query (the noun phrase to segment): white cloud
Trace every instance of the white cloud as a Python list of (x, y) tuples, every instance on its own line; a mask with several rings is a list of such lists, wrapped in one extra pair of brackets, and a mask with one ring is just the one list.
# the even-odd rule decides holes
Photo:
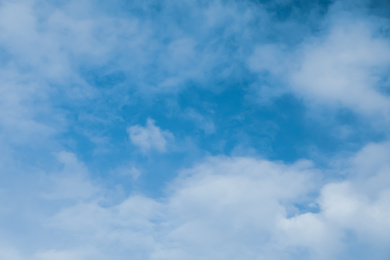
[(167, 130), (162, 130), (157, 126), (155, 125), (155, 121), (149, 118), (148, 117), (145, 127), (139, 125), (135, 125), (126, 129), (129, 134), (130, 141), (136, 146), (141, 149), (142, 153), (148, 153), (153, 150), (160, 152), (166, 152), (168, 143), (174, 138), (173, 134)]
[[(390, 209), (389, 204), (390, 198), (389, 179), (390, 160), (386, 155), (390, 154), (389, 142), (380, 144), (369, 144), (349, 159), (350, 165), (346, 171), (350, 173), (347, 180), (328, 183), (322, 188), (318, 202), (320, 209), (319, 213), (299, 215), (291, 219), (283, 220), (281, 224), (288, 234), (293, 235), (289, 242), (296, 245), (305, 246), (314, 249), (317, 255), (321, 256), (325, 252), (330, 253), (327, 259), (332, 256), (341, 256), (345, 259), (352, 259), (353, 252), (360, 246), (364, 253), (369, 253), (372, 259), (385, 259), (388, 255), (387, 246), (390, 242)], [(306, 238), (307, 230), (318, 230)], [(358, 259), (366, 259), (363, 253), (362, 257), (354, 256)], [(316, 240), (322, 242), (316, 244)]]
[[(276, 86), (273, 95), (269, 93), (270, 89), (265, 89), (265, 94), (269, 97), (291, 92), (305, 100), (310, 104), (318, 104), (330, 107), (344, 107), (365, 116), (378, 117), (387, 121), (390, 117), (390, 97), (382, 92), (383, 85), (390, 65), (390, 41), (380, 33), (382, 25), (367, 20), (339, 19), (331, 13), (328, 18), (333, 21), (325, 25), (326, 29), (318, 36), (306, 38), (301, 44), (291, 49), (281, 45), (261, 45), (257, 47), (252, 56), (248, 60), (248, 65), (250, 69), (259, 73), (267, 72), (288, 85), (282, 90)], [(261, 90), (259, 94), (264, 94)]]
[(307, 45), (303, 47), (302, 54), (302, 59), (293, 70), (290, 78), (293, 90), (298, 94), (308, 99), (313, 99), (325, 102), (331, 102), (332, 105), (340, 103), (344, 106), (363, 114), (374, 115), (378, 113), (384, 113), (387, 117), (390, 110), (390, 98), (379, 92), (378, 87), (379, 82), (383, 74), (390, 65), (390, 42), (386, 39), (374, 35), (374, 28), (364, 24), (355, 23), (351, 24), (337, 24), (325, 38)]
[[(180, 259), (184, 258), (189, 259), (260, 259), (278, 255), (271, 240), (277, 219), (285, 217), (297, 209), (291, 208), (286, 208), (284, 204), (289, 204), (293, 201), (297, 202), (305, 199), (307, 192), (314, 188), (312, 171), (309, 164), (299, 164), (292, 166), (287, 166), (249, 158), (225, 158), (213, 158), (189, 171), (183, 172), (182, 177), (171, 184), (172, 190), (167, 207), (168, 212), (167, 216), (171, 229), (166, 231), (166, 236), (162, 242), (165, 249), (154, 253), (154, 259)], [(170, 255), (174, 251), (178, 256)]]
[[(114, 256), (118, 259), (124, 259), (130, 255), (137, 259), (171, 260), (180, 259), (291, 259), (364, 259), (352, 255), (357, 246), (374, 259), (384, 259), (390, 242), (390, 217), (388, 175), (390, 162), (384, 154), (390, 154), (389, 143), (369, 144), (347, 160), (348, 167), (335, 170), (349, 173), (346, 179), (321, 181), (321, 173), (311, 162), (303, 161), (290, 165), (245, 157), (211, 157), (192, 168), (182, 171), (178, 177), (168, 185), (165, 197), (156, 199), (134, 193), (116, 205), (102, 205), (104, 188), (87, 200), (75, 199), (40, 216), (39, 230), (58, 243), (42, 242), (32, 249), (37, 260), (50, 258), (61, 259), (67, 256), (77, 259)], [(88, 171), (70, 153), (61, 153), (58, 158), (65, 165), (64, 172)], [(22, 247), (19, 254), (17, 250), (4, 251), (20, 259), (28, 259)], [(60, 194), (69, 194), (74, 191), (73, 186), (65, 185), (59, 189), (69, 190)], [(92, 183), (87, 179), (83, 180), (87, 183)]]
[(290, 203), (308, 200), (307, 193), (316, 187), (311, 163), (303, 162), (290, 166), (249, 158), (229, 158), (221, 157), (210, 159), (194, 168), (182, 172), (181, 176), (168, 187), (166, 199), (156, 200), (138, 195), (131, 196), (118, 205), (110, 207), (101, 207), (95, 202), (80, 203), (61, 210), (48, 222), (53, 230), (59, 229), (79, 237), (72, 244), (79, 245), (85, 241), (95, 244), (106, 243), (106, 249), (99, 248), (102, 255), (109, 255), (109, 248), (115, 247), (123, 254), (118, 256), (118, 260), (124, 257), (123, 252), (129, 251), (140, 259), (215, 259), (216, 257), (226, 259), (251, 259), (264, 257), (269, 259), (284, 254), (278, 252), (272, 238), (277, 220), (298, 210)]

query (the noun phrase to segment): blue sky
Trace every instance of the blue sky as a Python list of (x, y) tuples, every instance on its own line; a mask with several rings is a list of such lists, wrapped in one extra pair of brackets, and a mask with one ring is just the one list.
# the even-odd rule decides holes
[(3, 0), (0, 5), (0, 259), (14, 260), (113, 259), (190, 260), (194, 259), (269, 260), (388, 259), (390, 238), (390, 76), (390, 5), (385, 1), (228, 0), (72, 1), (15, 1)]

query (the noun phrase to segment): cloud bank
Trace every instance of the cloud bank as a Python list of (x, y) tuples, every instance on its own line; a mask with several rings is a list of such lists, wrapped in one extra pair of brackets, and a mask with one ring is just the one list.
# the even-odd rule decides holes
[[(347, 172), (350, 177), (346, 180), (334, 180), (324, 181), (319, 170), (310, 161), (300, 161), (291, 165), (270, 162), (262, 159), (239, 157), (212, 157), (192, 168), (182, 171), (178, 177), (168, 185), (164, 197), (152, 198), (139, 194), (134, 194), (117, 204), (109, 206), (103, 204), (105, 190), (80, 194), (74, 193), (76, 187), (95, 187), (79, 179), (74, 181), (71, 187), (60, 176), (54, 177), (62, 185), (43, 197), (44, 205), (53, 200), (71, 200), (72, 204), (66, 203), (57, 211), (45, 214), (39, 228), (50, 233), (40, 250), (31, 256), (6, 247), (1, 251), (9, 257), (16, 253), (15, 259), (62, 259), (69, 257), (76, 259), (104, 259), (111, 256), (121, 259), (130, 254), (137, 259), (213, 259), (217, 258), (232, 259), (365, 259), (369, 257), (380, 259), (388, 258), (389, 228), (389, 190), (386, 179), (390, 165), (387, 158), (379, 158), (384, 151), (388, 153), (390, 149), (389, 143), (370, 144), (348, 159), (348, 167), (340, 170)], [(62, 154), (59, 160), (75, 158), (68, 154)], [(75, 166), (75, 162), (68, 161), (64, 169)], [(65, 195), (65, 190), (74, 192), (71, 196)], [(367, 153), (375, 158), (367, 158)], [(362, 163), (361, 156), (366, 158)]]

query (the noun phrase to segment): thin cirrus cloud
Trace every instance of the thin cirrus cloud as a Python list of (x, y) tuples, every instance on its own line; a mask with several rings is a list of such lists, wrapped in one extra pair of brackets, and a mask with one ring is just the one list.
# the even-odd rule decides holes
[(1, 1), (0, 6), (0, 185), (0, 258), (13, 260), (110, 259), (170, 260), (181, 259), (320, 259), (388, 259), (390, 238), (389, 180), (390, 154), (388, 127), (389, 112), (388, 77), (390, 46), (388, 31), (387, 4), (371, 1), (217, 1), (110, 1), (36, 1)]

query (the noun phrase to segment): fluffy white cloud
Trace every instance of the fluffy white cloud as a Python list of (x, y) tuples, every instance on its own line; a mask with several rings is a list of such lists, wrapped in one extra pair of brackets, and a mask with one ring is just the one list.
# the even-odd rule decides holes
[(311, 36), (292, 49), (282, 45), (262, 45), (257, 47), (251, 58), (248, 59), (248, 66), (254, 71), (261, 73), (267, 72), (288, 84), (287, 88), (282, 90), (275, 88), (273, 95), (267, 92), (273, 91), (266, 88), (259, 93), (270, 97), (288, 92), (292, 92), (296, 95), (305, 99), (308, 103), (326, 105), (330, 107), (344, 107), (363, 115), (377, 117), (388, 120), (390, 115), (390, 98), (385, 92), (388, 87), (385, 82), (387, 71), (390, 66), (390, 42), (381, 32), (381, 24), (367, 20), (339, 19), (329, 15), (332, 22), (327, 24), (325, 32), (316, 37)]
[(382, 76), (390, 65), (390, 43), (387, 39), (375, 36), (375, 28), (370, 27), (369, 25), (356, 23), (351, 24), (347, 23), (342, 25), (337, 24), (325, 38), (306, 45), (301, 52), (302, 58), (293, 71), (290, 78), (293, 90), (298, 94), (308, 99), (313, 99), (334, 104), (340, 104), (360, 113), (373, 115), (384, 113), (387, 117), (390, 110), (390, 98), (380, 91), (380, 81)]
[[(136, 259), (172, 260), (179, 259), (322, 259), (365, 259), (369, 256), (373, 259), (385, 259), (390, 238), (390, 200), (389, 177), (390, 161), (386, 155), (390, 153), (390, 143), (369, 144), (347, 160), (346, 168), (335, 169), (346, 175), (323, 182), (320, 171), (307, 161), (300, 161), (291, 165), (244, 157), (212, 157), (192, 168), (185, 170), (167, 186), (165, 196), (161, 198), (152, 198), (139, 194), (133, 194), (115, 205), (104, 205), (104, 189), (90, 194), (87, 200), (83, 194), (75, 194), (76, 198), (49, 210), (43, 216), (41, 211), (38, 229), (41, 233), (37, 238), (40, 246), (31, 248), (29, 258), (24, 248), (19, 250), (4, 246), (3, 254), (19, 259), (62, 259), (69, 257), (76, 259), (103, 259), (110, 256), (123, 260), (130, 254)], [(63, 171), (87, 171), (71, 154), (63, 153), (58, 158), (65, 166)], [(62, 195), (72, 191), (74, 186), (65, 185), (60, 188)], [(80, 183), (90, 183), (84, 187), (96, 187), (86, 178)], [(36, 204), (41, 207), (50, 200)]]
[(216, 259), (260, 259), (278, 255), (279, 253), (275, 250), (272, 238), (277, 220), (291, 214), (297, 210), (291, 203), (293, 201), (297, 203), (305, 200), (308, 192), (314, 188), (314, 171), (308, 163), (302, 162), (292, 166), (287, 166), (249, 158), (225, 158), (212, 158), (203, 164), (183, 173), (172, 185), (169, 200), (166, 206), (166, 216), (170, 229), (166, 230), (166, 235), (161, 242), (160, 249), (153, 253), (153, 259)]
[[(315, 179), (315, 171), (310, 163), (303, 161), (290, 166), (251, 158), (229, 158), (222, 157), (210, 159), (192, 169), (184, 171), (167, 189), (167, 197), (157, 200), (134, 194), (116, 206), (102, 207), (97, 201), (81, 202), (60, 210), (47, 222), (50, 228), (71, 234), (76, 237), (74, 241), (62, 244), (61, 248), (53, 249), (40, 255), (67, 255), (75, 252), (74, 247), (95, 245), (100, 255), (110, 255), (115, 249), (119, 260), (123, 258), (127, 251), (138, 259), (213, 259), (217, 258), (232, 259), (262, 259), (260, 258), (276, 259), (286, 253), (277, 248), (278, 244), (273, 239), (278, 220), (300, 211), (293, 203), (302, 203), (311, 197), (307, 194), (317, 186)], [(105, 244), (105, 248), (98, 248), (98, 244)], [(92, 259), (92, 255), (84, 259)]]
[(329, 259), (339, 255), (346, 259), (365, 259), (369, 256), (373, 259), (385, 259), (388, 255), (387, 246), (390, 242), (389, 230), (390, 226), (390, 209), (389, 205), (390, 197), (389, 181), (390, 165), (388, 154), (390, 154), (390, 146), (388, 142), (377, 144), (369, 144), (348, 160), (350, 165), (346, 170), (349, 179), (329, 183), (324, 186), (317, 201), (321, 211), (314, 214), (310, 213), (299, 215), (281, 222), (282, 228), (288, 233), (296, 235), (288, 241), (295, 245), (306, 246), (313, 249), (319, 259)]
[(141, 149), (142, 153), (147, 153), (153, 150), (160, 152), (166, 152), (168, 143), (174, 138), (173, 134), (167, 130), (162, 130), (157, 126), (155, 125), (155, 121), (149, 118), (148, 117), (145, 127), (139, 125), (135, 125), (128, 128), (127, 131), (129, 134), (130, 141), (136, 146)]

